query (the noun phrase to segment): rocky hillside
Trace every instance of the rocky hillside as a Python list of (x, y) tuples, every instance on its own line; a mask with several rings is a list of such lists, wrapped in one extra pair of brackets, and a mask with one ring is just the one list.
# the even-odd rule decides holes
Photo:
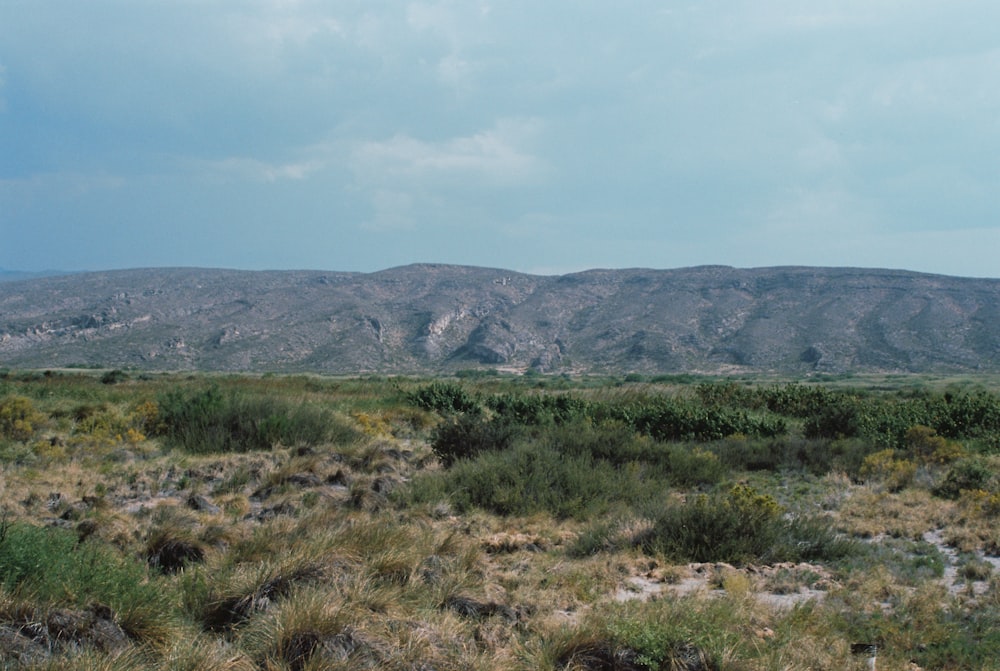
[(0, 283), (0, 367), (14, 368), (89, 365), (165, 370), (364, 372), (430, 372), (485, 366), (551, 371), (684, 372), (760, 371), (788, 373), (894, 371), (907, 372), (1000, 371), (1000, 280), (958, 278), (901, 271), (794, 267), (747, 269), (714, 266), (672, 270), (596, 270), (560, 276), (536, 276), (495, 269), (439, 265), (414, 265), (367, 274), (308, 271), (243, 271), (192, 269), (144, 269), (56, 276)]

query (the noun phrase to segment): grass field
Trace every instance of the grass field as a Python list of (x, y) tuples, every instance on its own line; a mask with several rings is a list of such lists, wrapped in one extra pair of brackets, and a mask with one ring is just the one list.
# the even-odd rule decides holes
[(869, 653), (851, 654), (861, 643), (877, 646), (878, 669), (1000, 669), (1000, 397), (996, 379), (887, 376), (794, 381), (759, 378), (518, 376), (472, 370), (444, 379), (179, 375), (84, 371), (0, 372), (0, 669), (393, 669), (419, 671), (459, 669), (647, 669), (786, 670), (867, 668)]

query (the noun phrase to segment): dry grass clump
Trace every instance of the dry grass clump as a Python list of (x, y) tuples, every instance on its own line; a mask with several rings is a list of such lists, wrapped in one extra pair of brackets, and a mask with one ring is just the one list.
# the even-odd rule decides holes
[(171, 645), (160, 651), (155, 659), (149, 661), (148, 666), (137, 666), (133, 668), (163, 669), (163, 671), (258, 671), (260, 667), (256, 663), (248, 654), (235, 648), (232, 644), (217, 637), (200, 633), (196, 633), (173, 641)]
[(906, 489), (894, 494), (883, 491), (876, 491), (866, 487), (855, 487), (850, 497), (840, 505), (838, 512), (838, 522), (851, 534), (872, 539), (884, 535), (898, 538), (919, 539), (927, 532), (940, 528), (946, 524), (951, 514), (952, 506), (950, 502), (933, 497), (928, 491), (919, 489)]
[(163, 505), (158, 508), (153, 516), (152, 524), (147, 533), (142, 554), (149, 566), (165, 574), (177, 573), (188, 565), (204, 562), (206, 551), (206, 545), (197, 535), (197, 522), (194, 515), (171, 505)]
[(323, 589), (296, 589), (294, 593), (267, 609), (246, 624), (235, 640), (239, 647), (261, 668), (288, 669), (298, 671), (305, 669), (328, 668), (334, 664), (341, 664), (351, 659), (364, 662), (360, 668), (376, 668), (380, 658), (376, 648), (357, 632), (353, 623), (363, 620), (360, 614), (350, 612), (343, 602)]
[(558, 642), (553, 650), (554, 658), (550, 662), (553, 667), (567, 671), (642, 671), (648, 667), (639, 663), (637, 650), (616, 644), (613, 640), (596, 635), (575, 633), (565, 640)]
[(189, 604), (189, 609), (196, 614), (198, 620), (205, 629), (212, 632), (229, 632), (248, 621), (255, 614), (265, 612), (278, 602), (288, 597), (295, 586), (318, 582), (323, 576), (323, 567), (297, 557), (277, 564), (245, 565), (237, 567), (232, 571), (221, 575), (202, 576), (206, 583), (201, 589), (201, 603)]

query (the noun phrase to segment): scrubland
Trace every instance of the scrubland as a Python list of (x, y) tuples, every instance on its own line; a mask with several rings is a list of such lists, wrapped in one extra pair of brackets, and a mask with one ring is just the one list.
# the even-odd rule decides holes
[(1000, 399), (990, 380), (909, 378), (790, 381), (677, 377), (570, 378), (468, 371), (449, 379), (149, 374), (120, 371), (6, 372), (0, 374), (0, 663), (6, 669), (258, 669), (539, 670), (644, 669), (788, 670), (865, 668), (874, 645), (879, 669), (1000, 669)]

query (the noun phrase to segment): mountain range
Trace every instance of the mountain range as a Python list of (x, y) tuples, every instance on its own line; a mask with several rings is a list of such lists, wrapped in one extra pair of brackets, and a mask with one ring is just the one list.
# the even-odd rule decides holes
[(187, 268), (139, 269), (49, 276), (0, 282), (0, 368), (52, 368), (72, 366), (166, 370), (311, 372), (335, 374), (444, 372), (479, 367), (550, 372), (726, 373), (739, 371), (790, 374), (862, 372), (994, 372), (1000, 370), (1000, 281), (876, 269), (793, 267), (741, 269), (716, 265), (667, 270), (636, 269), (594, 270), (551, 277), (480, 267), (420, 264), (367, 273), (308, 271), (247, 271)]

